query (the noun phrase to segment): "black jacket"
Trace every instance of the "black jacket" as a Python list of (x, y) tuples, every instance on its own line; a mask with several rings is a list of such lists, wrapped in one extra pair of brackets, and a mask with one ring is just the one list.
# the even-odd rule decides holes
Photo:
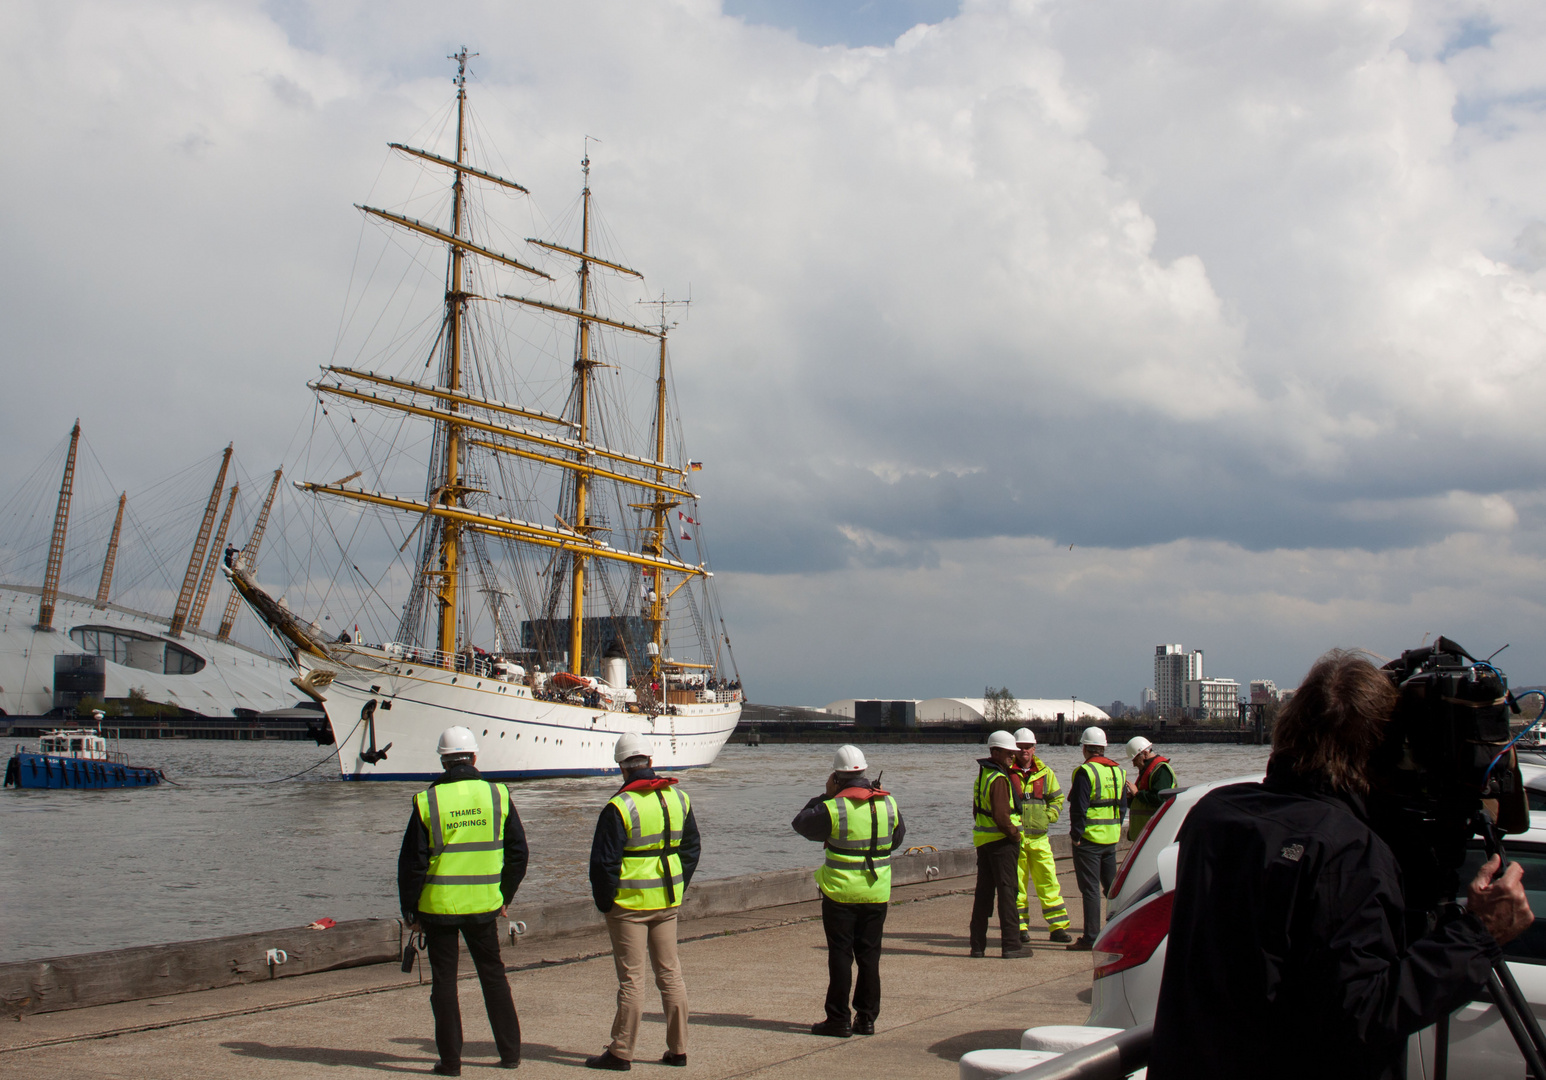
[[(406, 922), (453, 926), (489, 922), (497, 917), (497, 911), (468, 915), (419, 914), (417, 906), (429, 869), (429, 837), (414, 807), (402, 842), (398, 865), (398, 883), (401, 909)], [(503, 833), (504, 846), (500, 888), (504, 903), (510, 903), (526, 873), (529, 851), (523, 827), (512, 798)], [(455, 765), (432, 782), (436, 785), (483, 777), (473, 765)]]
[(1405, 1038), (1482, 993), (1499, 947), (1476, 917), (1451, 908), (1423, 938), (1407, 941), (1400, 869), (1390, 849), (1369, 827), (1362, 803), (1273, 768), (1265, 783), (1232, 785), (1210, 792), (1194, 807), (1181, 828), (1178, 876), (1149, 1069), (1151, 1080), (1254, 1077), (1403, 1077)]
[[(802, 836), (813, 841), (824, 842), (831, 836), (832, 824), (830, 811), (823, 805), (829, 797), (823, 793), (812, 798), (791, 822), (792, 828)], [(899, 808), (892, 834), (891, 851), (901, 850), (906, 829)], [(873, 790), (877, 785), (861, 776), (845, 785), (849, 787), (863, 787)]]
[[(589, 875), (595, 906), (604, 914), (614, 906), (627, 832), (621, 815), (615, 806), (609, 802), (600, 813), (593, 838), (589, 868)], [(689, 885), (700, 859), (701, 841), (693, 810), (690, 805), (682, 829), (682, 836), (678, 851), (683, 873), (683, 889)], [(633, 771), (630, 781), (657, 778), (653, 770), (647, 768)]]

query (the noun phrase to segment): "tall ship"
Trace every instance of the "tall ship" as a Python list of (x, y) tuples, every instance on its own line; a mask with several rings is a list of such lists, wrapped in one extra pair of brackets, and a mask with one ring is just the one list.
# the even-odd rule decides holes
[(410, 329), (364, 340), (354, 357), (335, 357), (308, 386), (316, 399), (317, 429), (332, 445), (307, 455), (344, 478), (297, 481), (329, 521), (318, 541), (339, 547), (362, 610), (382, 629), (334, 636), (269, 596), (240, 556), (227, 573), (256, 613), (288, 644), (298, 668), (297, 685), (323, 705), (335, 739), (340, 775), (349, 780), (421, 780), (438, 775), (437, 736), (450, 725), (468, 726), (479, 741), (479, 770), (503, 779), (614, 773), (613, 746), (625, 731), (646, 736), (658, 767), (678, 769), (711, 764), (739, 721), (742, 693), (707, 564), (693, 479), (701, 465), (685, 456), (666, 343), (678, 301), (644, 298), (644, 278), (617, 251), (592, 195), (587, 139), (580, 197), (546, 237), (523, 237), (503, 220), (528, 202), (526, 188), (474, 160), (468, 146), (484, 136), (467, 100), (467, 50), (456, 55), (455, 104), (442, 126), (448, 147), (388, 146), (420, 174), (396, 206), (358, 205), (368, 221), (390, 231), (382, 260), (403, 252), (404, 276), (443, 259), (443, 273), (415, 311), (399, 285), (351, 298), (345, 321)]

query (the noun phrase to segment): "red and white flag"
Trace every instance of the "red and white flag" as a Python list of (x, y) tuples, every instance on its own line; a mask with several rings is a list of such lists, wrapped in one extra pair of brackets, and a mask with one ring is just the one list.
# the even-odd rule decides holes
[(685, 528), (680, 535), (680, 539), (683, 541), (687, 541), (692, 540), (692, 536), (685, 531)]
[(686, 515), (682, 512), (678, 510), (678, 516), (680, 520), (693, 525), (699, 524), (692, 518)]

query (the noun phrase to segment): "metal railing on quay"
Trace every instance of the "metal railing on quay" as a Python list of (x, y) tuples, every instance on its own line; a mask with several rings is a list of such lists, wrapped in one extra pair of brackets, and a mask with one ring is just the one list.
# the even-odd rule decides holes
[(1153, 1023), (1128, 1029), (1078, 1049), (1061, 1054), (1056, 1059), (1009, 1076), (1003, 1080), (1121, 1080), (1148, 1064), (1153, 1036)]

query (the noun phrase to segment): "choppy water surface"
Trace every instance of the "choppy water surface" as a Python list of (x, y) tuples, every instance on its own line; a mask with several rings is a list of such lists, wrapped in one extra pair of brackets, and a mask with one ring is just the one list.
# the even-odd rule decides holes
[[(396, 914), (396, 854), (418, 784), (340, 782), (323, 767), (300, 780), (263, 784), (313, 764), (323, 753), (310, 743), (128, 742), (131, 762), (161, 767), (178, 785), (127, 791), (3, 791), (0, 801), (0, 961), (231, 934), (309, 922)], [(683, 774), (705, 842), (700, 876), (715, 877), (817, 864), (818, 849), (787, 826), (805, 800), (819, 792), (832, 763), (832, 745), (727, 746), (714, 766)], [(570, 897), (589, 904), (586, 866), (596, 815), (617, 786), (614, 779), (541, 780), (511, 785), (532, 849), (531, 868), (518, 900), (539, 901)], [(908, 745), (867, 748), (871, 770), (898, 799), (908, 828), (907, 843), (950, 847), (970, 844), (970, 792), (982, 747)], [(1262, 772), (1267, 747), (1176, 746), (1171, 754), (1183, 784)], [(1077, 748), (1049, 748), (1045, 756), (1065, 783), (1080, 758)]]

